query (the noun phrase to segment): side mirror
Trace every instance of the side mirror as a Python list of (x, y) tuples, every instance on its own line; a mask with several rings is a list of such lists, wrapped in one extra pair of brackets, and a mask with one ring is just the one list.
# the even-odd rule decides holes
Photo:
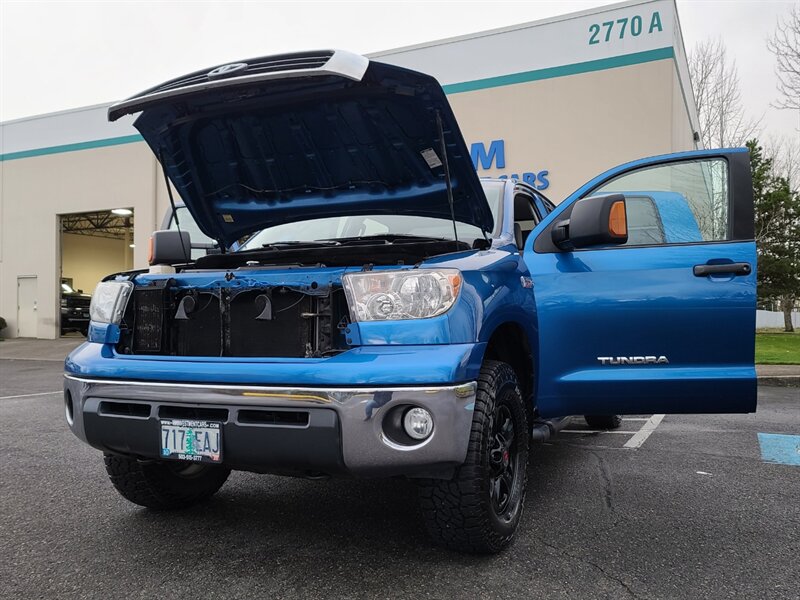
[(551, 236), (554, 244), (561, 249), (578, 248), (610, 244), (623, 244), (628, 241), (627, 220), (625, 198), (623, 194), (610, 194), (601, 196), (590, 196), (577, 201), (573, 207), (569, 219), (557, 222), (552, 230)]
[(171, 265), (179, 263), (187, 263), (191, 261), (191, 244), (190, 235), (188, 231), (166, 230), (154, 231), (150, 239), (150, 250), (148, 261), (150, 265)]

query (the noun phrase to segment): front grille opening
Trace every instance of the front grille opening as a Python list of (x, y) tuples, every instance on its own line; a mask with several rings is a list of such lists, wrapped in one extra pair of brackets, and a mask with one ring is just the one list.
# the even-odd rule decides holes
[(167, 419), (181, 419), (202, 420), (226, 422), (229, 414), (227, 409), (215, 408), (192, 407), (172, 406), (161, 406), (158, 413), (160, 418)]
[(151, 408), (149, 404), (119, 402), (101, 401), (98, 409), (99, 415), (147, 418), (150, 416)]
[(309, 422), (309, 413), (304, 411), (288, 411), (266, 410), (240, 410), (238, 413), (238, 422), (244, 424), (260, 424), (303, 427), (307, 426)]
[(174, 280), (161, 280), (148, 285), (136, 287), (123, 319), (117, 351), (123, 354), (176, 356), (321, 358), (347, 350), (346, 336), (341, 325), (349, 313), (343, 289), (337, 285), (324, 288), (319, 284), (299, 289), (282, 286), (201, 289), (177, 287)]

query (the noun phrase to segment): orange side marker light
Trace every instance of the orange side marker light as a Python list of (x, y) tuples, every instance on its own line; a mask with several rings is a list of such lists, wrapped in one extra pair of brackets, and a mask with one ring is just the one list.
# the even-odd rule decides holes
[(617, 201), (612, 206), (609, 215), (609, 232), (613, 237), (622, 238), (627, 237), (627, 228), (626, 209), (624, 201)]

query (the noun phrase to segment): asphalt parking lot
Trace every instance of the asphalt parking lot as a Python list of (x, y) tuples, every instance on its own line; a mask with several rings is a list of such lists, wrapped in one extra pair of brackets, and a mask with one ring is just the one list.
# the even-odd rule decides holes
[(0, 571), (0, 598), (237, 598), (241, 597), (432, 598), (800, 598), (800, 465), (775, 463), (758, 434), (800, 435), (800, 388), (761, 388), (758, 414), (734, 416), (638, 416), (625, 420), (620, 433), (595, 433), (578, 420), (550, 443), (536, 446), (532, 454), (526, 512), (514, 545), (496, 557), (464, 556), (429, 546), (418, 515), (414, 487), (405, 481), (310, 481), (234, 473), (220, 493), (205, 505), (177, 513), (155, 513), (135, 507), (117, 495), (106, 478), (99, 453), (74, 439), (63, 420), (60, 362), (0, 359)]

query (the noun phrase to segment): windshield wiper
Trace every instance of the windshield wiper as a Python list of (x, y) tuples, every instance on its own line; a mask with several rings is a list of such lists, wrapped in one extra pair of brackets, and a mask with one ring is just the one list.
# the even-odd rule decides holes
[(388, 244), (396, 242), (406, 242), (410, 241), (417, 242), (431, 242), (452, 241), (452, 238), (421, 236), (409, 234), (397, 234), (391, 233), (389, 234), (379, 234), (367, 236), (357, 236), (342, 238), (338, 238), (335, 240), (326, 240), (329, 241), (335, 241), (344, 245), (361, 243), (362, 242), (369, 243), (371, 242), (382, 241)]
[(312, 247), (325, 246), (333, 246), (340, 245), (337, 240), (326, 240), (300, 241), (295, 240), (291, 241), (285, 241), (262, 244), (261, 248), (275, 249), (279, 250), (283, 248)]

